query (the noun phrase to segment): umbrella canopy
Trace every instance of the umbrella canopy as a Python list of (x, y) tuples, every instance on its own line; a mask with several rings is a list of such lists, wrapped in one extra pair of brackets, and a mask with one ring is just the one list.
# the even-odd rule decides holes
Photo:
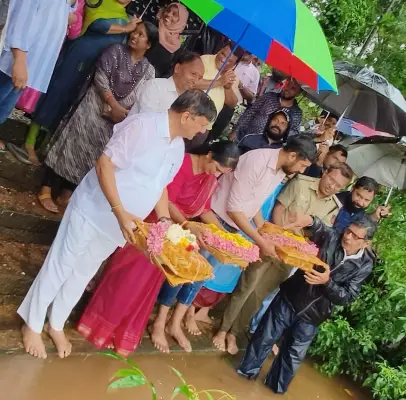
[[(406, 101), (399, 90), (392, 85), (382, 76), (373, 72), (367, 68), (359, 67), (347, 62), (334, 62), (339, 94), (325, 92), (319, 93), (309, 88), (305, 88), (308, 97), (314, 102), (337, 115), (344, 117), (350, 124), (357, 123), (361, 124), (375, 131), (379, 134), (385, 133), (397, 136), (406, 136)], [(345, 126), (346, 122), (343, 118), (337, 128), (345, 133)]]
[(337, 92), (337, 88), (331, 56), (327, 42), (321, 27), (309, 9), (299, 0), (234, 0), (180, 0), (200, 17), (206, 24), (222, 33), (259, 58), (275, 68), (288, 74), (317, 91), (326, 90)]
[(389, 134), (385, 132), (376, 131), (364, 125), (346, 118), (342, 118), (338, 125), (338, 130), (344, 134), (349, 136), (362, 137), (374, 137), (378, 136), (390, 138), (394, 138), (394, 135)]
[(368, 176), (375, 179), (379, 183), (388, 187), (396, 187), (402, 189), (406, 188), (406, 146), (401, 144), (369, 144), (365, 145), (354, 145), (350, 147), (347, 162), (358, 176)]

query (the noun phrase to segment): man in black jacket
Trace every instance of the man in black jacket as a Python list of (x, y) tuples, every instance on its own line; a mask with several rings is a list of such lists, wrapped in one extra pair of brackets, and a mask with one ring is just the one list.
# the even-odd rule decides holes
[(369, 246), (376, 229), (376, 223), (366, 215), (352, 224), (341, 234), (332, 228), (327, 227), (320, 219), (296, 214), (294, 223), (289, 228), (307, 228), (313, 241), (319, 246), (319, 258), (330, 266), (309, 272), (298, 271), (280, 286), (280, 292), (271, 304), (255, 332), (238, 369), (238, 374), (254, 380), (258, 375), (274, 344), (283, 336), (283, 342), (279, 353), (265, 379), (265, 384), (276, 393), (285, 393), (297, 370), (304, 359), (308, 348), (318, 331), (318, 326), (331, 315), (334, 304), (343, 305), (350, 303), (358, 297), (363, 283), (371, 273), (375, 260), (375, 255)]

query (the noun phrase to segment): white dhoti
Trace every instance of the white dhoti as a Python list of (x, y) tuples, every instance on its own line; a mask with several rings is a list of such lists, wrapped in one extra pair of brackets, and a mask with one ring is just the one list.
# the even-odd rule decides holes
[(110, 238), (97, 229), (70, 204), (66, 210), (55, 239), (50, 249), (43, 266), (18, 310), (18, 313), (32, 330), (38, 333), (42, 332), (49, 305), (49, 322), (53, 329), (61, 331), (72, 310), (80, 299), (88, 283), (96, 273), (102, 262), (110, 256), (117, 247), (117, 243), (113, 242)]

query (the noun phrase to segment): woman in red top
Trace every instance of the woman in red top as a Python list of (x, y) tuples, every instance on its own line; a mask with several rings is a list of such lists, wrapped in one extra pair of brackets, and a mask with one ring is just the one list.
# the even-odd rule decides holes
[[(165, 278), (161, 270), (149, 261), (144, 254), (128, 243), (124, 248), (120, 248), (113, 254), (105, 268), (102, 279), (79, 322), (78, 331), (98, 348), (114, 346), (116, 352), (125, 357), (135, 350), (140, 342), (157, 297)], [(171, 219), (176, 223), (183, 223), (188, 220), (196, 218), (210, 210), (210, 199), (217, 185), (217, 176), (223, 173), (231, 172), (237, 165), (239, 154), (238, 146), (232, 142), (217, 142), (197, 148), (194, 154), (186, 154), (181, 168), (168, 188)], [(174, 314), (180, 322), (169, 332), (182, 347), (190, 351), (190, 344), (179, 327), (188, 306), (179, 304)], [(169, 351), (165, 336), (165, 323), (161, 332), (156, 331), (153, 340), (156, 347), (165, 352)], [(219, 224), (213, 213), (205, 222)], [(151, 222), (156, 221), (156, 216), (151, 214), (147, 219)], [(199, 237), (201, 233), (192, 227), (193, 232)]]

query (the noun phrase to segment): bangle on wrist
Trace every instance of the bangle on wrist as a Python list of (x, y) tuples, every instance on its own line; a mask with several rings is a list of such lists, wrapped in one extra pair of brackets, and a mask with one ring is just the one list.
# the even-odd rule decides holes
[(187, 220), (186, 220), (182, 222), (181, 225), (182, 228), (186, 226), (187, 225), (189, 221)]
[(114, 212), (115, 209), (122, 207), (122, 206), (121, 202), (120, 204), (118, 204), (114, 206), (111, 207), (111, 211)]
[(168, 217), (162, 217), (157, 221), (162, 222), (172, 222), (172, 220)]

